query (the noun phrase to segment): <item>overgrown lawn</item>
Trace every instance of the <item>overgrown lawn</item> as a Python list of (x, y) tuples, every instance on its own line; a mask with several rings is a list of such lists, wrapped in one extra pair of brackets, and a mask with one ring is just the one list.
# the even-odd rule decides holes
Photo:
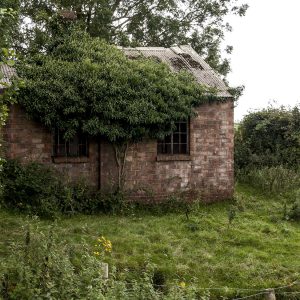
[[(92, 253), (95, 241), (100, 236), (104, 236), (112, 241), (113, 249), (112, 254), (106, 256), (106, 261), (120, 270), (128, 269), (128, 274), (133, 278), (138, 278), (148, 263), (154, 264), (157, 271), (159, 284), (168, 285), (175, 285), (181, 282), (203, 288), (212, 288), (227, 287), (231, 290), (244, 288), (257, 289), (282, 286), (291, 283), (299, 278), (300, 268), (300, 224), (295, 222), (283, 220), (283, 201), (275, 197), (267, 197), (246, 186), (238, 186), (236, 193), (236, 215), (231, 225), (228, 224), (228, 209), (234, 204), (231, 202), (203, 205), (197, 210), (191, 213), (190, 220), (186, 219), (185, 214), (150, 215), (145, 212), (136, 212), (126, 216), (110, 216), (106, 215), (90, 216), (81, 215), (62, 218), (54, 222), (40, 220), (30, 217), (14, 215), (4, 211), (0, 211), (0, 259), (4, 260), (9, 253), (11, 243), (24, 243), (26, 227), (28, 224), (36, 230), (47, 232), (52, 225), (61, 239), (78, 248), (84, 242), (90, 245)], [(216, 295), (224, 294), (223, 290), (211, 290), (212, 294)], [(232, 290), (229, 294), (235, 295)]]

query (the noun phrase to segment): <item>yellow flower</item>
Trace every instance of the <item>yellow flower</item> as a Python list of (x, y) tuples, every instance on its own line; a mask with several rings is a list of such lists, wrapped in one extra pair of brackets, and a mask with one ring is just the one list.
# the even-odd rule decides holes
[(179, 287), (184, 288), (186, 287), (186, 283), (182, 281), (182, 282), (179, 283)]
[(97, 256), (99, 256), (101, 254), (97, 251), (96, 251), (93, 253)]
[(111, 252), (112, 250), (112, 245), (111, 241), (107, 239), (103, 236), (102, 236), (96, 240), (98, 241), (96, 242), (99, 242), (98, 246), (96, 243), (95, 247), (99, 248), (99, 250), (106, 252)]

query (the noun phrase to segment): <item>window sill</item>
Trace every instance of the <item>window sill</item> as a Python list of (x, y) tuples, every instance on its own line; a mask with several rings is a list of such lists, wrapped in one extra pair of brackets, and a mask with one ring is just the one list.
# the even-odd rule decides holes
[(163, 161), (191, 161), (192, 159), (190, 155), (186, 154), (178, 154), (174, 155), (166, 154), (159, 154), (156, 159), (158, 162)]
[(87, 163), (89, 161), (88, 158), (89, 157), (60, 157), (52, 156), (52, 162), (57, 164), (74, 163)]

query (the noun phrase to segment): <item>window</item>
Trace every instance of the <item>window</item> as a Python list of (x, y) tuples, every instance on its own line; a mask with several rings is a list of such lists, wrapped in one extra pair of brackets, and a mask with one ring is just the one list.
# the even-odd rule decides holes
[(65, 140), (63, 136), (64, 135), (62, 131), (58, 129), (55, 129), (54, 132), (53, 155), (57, 157), (73, 157), (88, 156), (88, 141), (87, 136), (81, 133), (76, 134), (73, 138), (69, 140)]
[(187, 121), (181, 121), (183, 122), (179, 122), (175, 123), (176, 128), (174, 132), (163, 139), (158, 141), (158, 148), (157, 150), (158, 154), (167, 154), (171, 155), (176, 154), (189, 154), (189, 122)]

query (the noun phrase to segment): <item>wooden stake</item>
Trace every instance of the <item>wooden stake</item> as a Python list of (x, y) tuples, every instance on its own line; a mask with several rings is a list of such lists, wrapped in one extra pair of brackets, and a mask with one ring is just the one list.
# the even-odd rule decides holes
[(108, 269), (108, 263), (102, 263), (102, 269), (103, 275), (103, 279), (108, 279), (108, 272), (109, 274)]

